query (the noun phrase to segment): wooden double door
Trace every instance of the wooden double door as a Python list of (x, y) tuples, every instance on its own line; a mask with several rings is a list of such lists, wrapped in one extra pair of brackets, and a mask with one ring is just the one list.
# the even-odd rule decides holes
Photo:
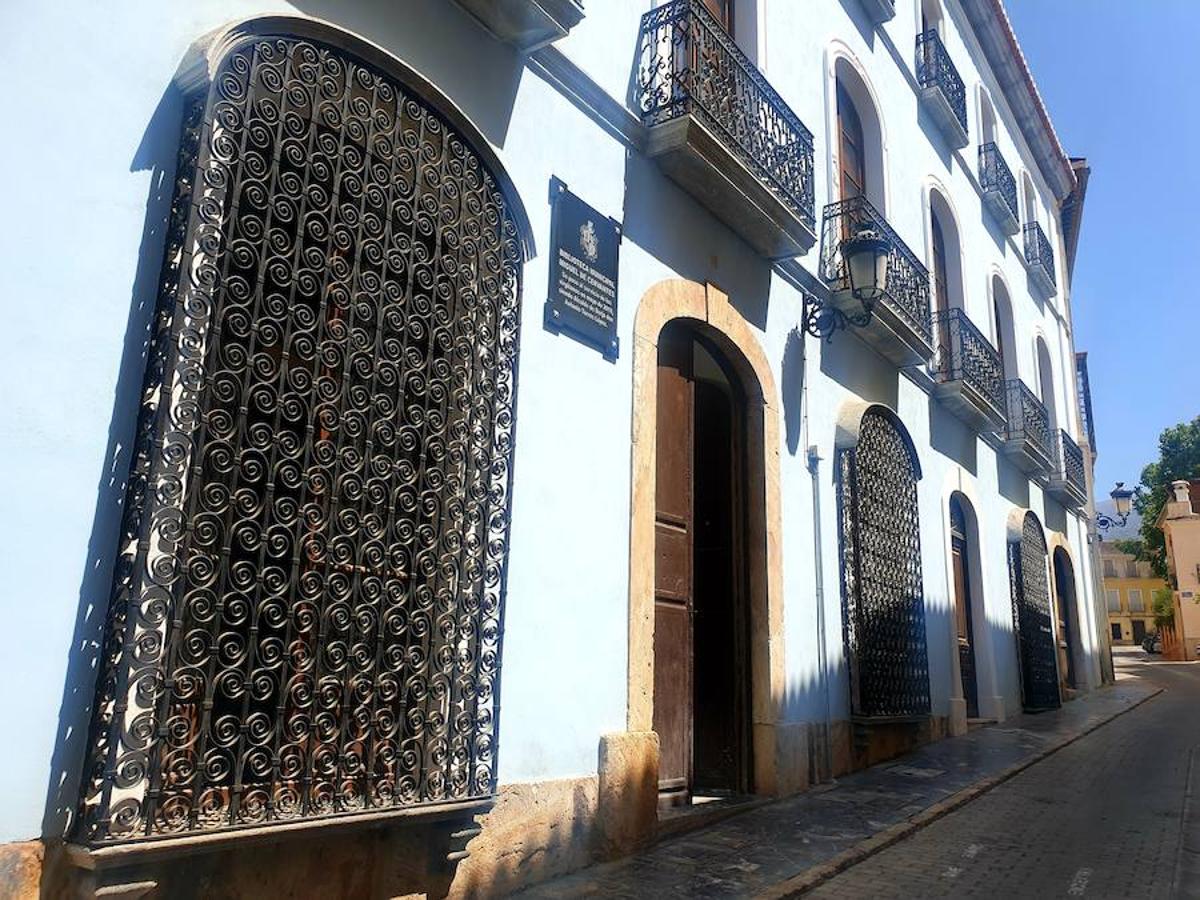
[(664, 328), (658, 347), (655, 550), (654, 695), (653, 727), (660, 739), (659, 791), (664, 805), (688, 804), (695, 795), (749, 793), (751, 784), (749, 627), (745, 583), (745, 402), (732, 370), (717, 348), (691, 327), (678, 321)]

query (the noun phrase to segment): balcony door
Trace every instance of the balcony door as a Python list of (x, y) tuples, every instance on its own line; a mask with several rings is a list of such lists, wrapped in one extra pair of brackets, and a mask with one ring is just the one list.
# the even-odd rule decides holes
[(727, 32), (732, 36), (734, 35), (734, 23), (733, 12), (734, 0), (703, 0), (703, 4), (712, 14)]
[(746, 598), (743, 544), (745, 404), (735, 377), (718, 349), (693, 329), (679, 322), (666, 326), (659, 339), (657, 400), (654, 672), (653, 727), (660, 739), (659, 790), (663, 806), (688, 805), (696, 797), (747, 793), (750, 789), (749, 744), (749, 618)]
[(966, 704), (968, 718), (978, 718), (978, 694), (973, 636), (972, 601), (970, 590), (970, 564), (966, 516), (959, 499), (955, 495), (950, 502), (950, 510), (954, 603), (962, 694)]
[(865, 155), (866, 147), (862, 122), (857, 109), (845, 88), (839, 80), (837, 87), (837, 104), (839, 164), (839, 197), (843, 202), (865, 195), (866, 189)]

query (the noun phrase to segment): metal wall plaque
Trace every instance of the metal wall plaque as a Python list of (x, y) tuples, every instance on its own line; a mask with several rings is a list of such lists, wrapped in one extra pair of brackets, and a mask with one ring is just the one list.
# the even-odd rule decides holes
[(549, 270), (549, 294), (545, 307), (545, 326), (554, 333), (564, 332), (599, 351), (610, 361), (617, 359), (619, 348), (617, 332), (619, 246), (621, 241), (621, 224), (597, 211), (568, 190), (566, 184), (552, 176), (550, 187), (550, 201), (552, 206), (551, 251)]

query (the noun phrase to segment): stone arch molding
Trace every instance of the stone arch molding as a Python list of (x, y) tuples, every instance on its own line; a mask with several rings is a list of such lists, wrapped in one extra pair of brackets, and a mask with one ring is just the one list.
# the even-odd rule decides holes
[(746, 399), (748, 501), (747, 508), (747, 562), (751, 625), (751, 689), (754, 790), (760, 794), (781, 794), (800, 788), (803, 767), (785, 762), (799, 747), (802, 726), (783, 727), (780, 714), (784, 685), (781, 520), (779, 493), (780, 436), (778, 391), (769, 362), (752, 330), (724, 293), (713, 286), (674, 278), (655, 284), (642, 297), (634, 323), (627, 730), (633, 733), (653, 730), (654, 690), (654, 596), (658, 338), (670, 321), (681, 319), (698, 323), (725, 353), (741, 383)]
[(423, 104), (434, 110), (461, 133), (493, 177), (509, 205), (509, 210), (520, 235), (525, 263), (537, 255), (533, 233), (525, 208), (507, 171), (482, 131), (445, 93), (406, 63), (380, 46), (348, 30), (320, 19), (297, 15), (261, 15), (230, 22), (200, 37), (189, 47), (172, 80), (175, 87), (185, 95), (207, 90), (213, 81), (223, 60), (246, 42), (276, 36), (305, 39), (322, 43), (350, 55), (379, 70), (420, 96)]

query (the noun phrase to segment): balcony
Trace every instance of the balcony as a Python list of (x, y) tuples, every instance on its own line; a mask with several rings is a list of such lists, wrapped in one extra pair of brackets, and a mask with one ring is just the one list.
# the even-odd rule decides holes
[(965, 86), (936, 30), (929, 30), (918, 35), (916, 41), (916, 60), (917, 80), (921, 90), (921, 99), (941, 129), (951, 147), (957, 149), (967, 145), (968, 139)]
[(1019, 378), (1006, 382), (1007, 404), (1007, 427), (1003, 433), (1004, 437), (1003, 449), (1006, 455), (1020, 468), (1028, 474), (1036, 476), (1043, 475), (1052, 469), (1054, 459), (1048, 412), (1036, 395)]
[(1083, 454), (1077, 443), (1064, 430), (1058, 430), (1054, 463), (1046, 489), (1067, 508), (1079, 509), (1086, 503), (1087, 493)]
[(1053, 297), (1056, 292), (1056, 281), (1053, 251), (1049, 241), (1038, 222), (1027, 222), (1024, 226), (1024, 248), (1026, 264), (1031, 278), (1047, 297)]
[(935, 312), (933, 320), (937, 349), (934, 394), (959, 417), (978, 432), (1001, 431), (1006, 424), (1004, 375), (1002, 359), (990, 342), (961, 309)]
[(457, 0), (458, 4), (465, 9), (498, 38), (525, 52), (533, 51), (565, 36), (584, 16), (583, 4), (577, 0)]
[(856, 332), (896, 365), (905, 366), (927, 363), (934, 354), (930, 310), (930, 284), (927, 270), (881, 215), (863, 196), (829, 205), (824, 209), (821, 248), (821, 276), (830, 288), (834, 305), (849, 315), (862, 310), (862, 303), (851, 295), (847, 265), (841, 249), (844, 239), (866, 225), (884, 234), (891, 246), (888, 265), (886, 290), (876, 304), (870, 322)]
[(860, 3), (872, 24), (878, 26), (894, 18), (896, 13), (895, 0), (860, 0)]
[(985, 202), (993, 216), (1005, 234), (1014, 235), (1020, 230), (1018, 198), (1016, 180), (995, 143), (991, 142), (979, 146), (979, 176)]
[(642, 120), (648, 130), (646, 151), (671, 178), (767, 259), (784, 259), (804, 254), (815, 242), (812, 135), (712, 15), (701, 0), (673, 0), (643, 15), (640, 28), (637, 91)]

